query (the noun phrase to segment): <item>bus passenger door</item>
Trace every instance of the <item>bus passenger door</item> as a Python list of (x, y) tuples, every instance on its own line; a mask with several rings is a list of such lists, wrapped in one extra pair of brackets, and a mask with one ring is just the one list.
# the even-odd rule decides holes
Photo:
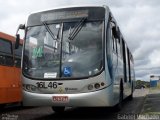
[(114, 102), (117, 103), (119, 99), (119, 85), (120, 81), (119, 83), (118, 67), (118, 45), (117, 47), (118, 42), (117, 44), (118, 41), (116, 37), (115, 28), (116, 27), (115, 23), (111, 22), (110, 24), (110, 28), (109, 30), (110, 34), (107, 36), (109, 36), (108, 40), (108, 44), (107, 48), (108, 56), (107, 55), (108, 59), (108, 67), (110, 68), (109, 70), (113, 84), (113, 90), (114, 98)]
[(124, 91), (124, 98), (128, 96), (130, 94), (130, 90), (129, 77), (129, 69), (128, 54), (128, 49), (123, 39), (122, 41), (122, 45), (123, 49), (122, 47), (123, 51), (123, 62), (124, 66), (123, 64), (124, 68), (123, 71), (124, 69), (124, 85), (123, 83)]

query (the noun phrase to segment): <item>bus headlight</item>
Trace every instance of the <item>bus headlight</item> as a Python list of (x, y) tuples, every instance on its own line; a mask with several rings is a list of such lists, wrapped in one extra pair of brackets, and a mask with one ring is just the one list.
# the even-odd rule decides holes
[(91, 91), (92, 91), (104, 88), (105, 86), (106, 88), (106, 84), (103, 82), (98, 83), (97, 81), (97, 83), (93, 83), (88, 85), (88, 90)]
[(36, 86), (29, 84), (23, 84), (23, 89), (30, 92), (34, 92), (38, 91), (38, 88)]
[(88, 85), (88, 90), (92, 90), (93, 89), (93, 85), (89, 84), (91, 85)]

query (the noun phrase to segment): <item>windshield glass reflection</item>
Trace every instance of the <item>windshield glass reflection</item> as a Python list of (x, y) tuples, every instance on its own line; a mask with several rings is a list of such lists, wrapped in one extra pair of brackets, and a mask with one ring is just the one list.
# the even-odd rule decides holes
[[(41, 26), (28, 27), (25, 46), (23, 65), (23, 73), (27, 75), (28, 76), (36, 78), (53, 78), (68, 77), (75, 78), (86, 77), (92, 75), (94, 75), (100, 71), (102, 67), (102, 28), (103, 26), (102, 21), (95, 21), (93, 22), (85, 22), (82, 27), (80, 31), (78, 32), (73, 40), (68, 39), (71, 31), (75, 29), (75, 26), (80, 22), (71, 22), (58, 24), (53, 24), (47, 25), (53, 34), (56, 39), (53, 39), (53, 37), (48, 30), (47, 30), (45, 25)], [(62, 28), (63, 33), (60, 33), (60, 32)], [(61, 42), (62, 44), (62, 49), (61, 46)]]

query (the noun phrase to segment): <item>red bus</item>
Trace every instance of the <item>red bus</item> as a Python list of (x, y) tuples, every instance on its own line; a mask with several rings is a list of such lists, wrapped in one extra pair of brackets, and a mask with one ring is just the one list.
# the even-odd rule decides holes
[(22, 87), (21, 83), (21, 79), (20, 77), (21, 71), (20, 66), (21, 68), (21, 63), (22, 45), (22, 40), (19, 49), (14, 49), (15, 39), (16, 38), (12, 36), (4, 33), (0, 32), (0, 108), (4, 107), (6, 104), (11, 103), (21, 102), (22, 101), (22, 97), (21, 88)]

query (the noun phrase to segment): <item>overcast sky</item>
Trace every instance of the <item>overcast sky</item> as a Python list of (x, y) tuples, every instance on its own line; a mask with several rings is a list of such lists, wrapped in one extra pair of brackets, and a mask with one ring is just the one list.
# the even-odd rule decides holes
[[(105, 4), (107, 4), (110, 8), (116, 20), (119, 25), (123, 35), (127, 43), (133, 54), (135, 62), (135, 67), (136, 79), (149, 80), (149, 76), (152, 75), (160, 75), (160, 12), (160, 0), (105, 0)], [(1, 0), (0, 3), (1, 7), (0, 8), (0, 31), (3, 32), (13, 35), (15, 35), (16, 30), (19, 24), (24, 23), (25, 23), (27, 16), (28, 15), (32, 12), (33, 12), (46, 9), (54, 8), (58, 6), (65, 6), (73, 4), (77, 5), (82, 4), (90, 4), (91, 2), (97, 5), (100, 4), (100, 5), (104, 3), (104, 1), (102, 0), (31, 0)]]

